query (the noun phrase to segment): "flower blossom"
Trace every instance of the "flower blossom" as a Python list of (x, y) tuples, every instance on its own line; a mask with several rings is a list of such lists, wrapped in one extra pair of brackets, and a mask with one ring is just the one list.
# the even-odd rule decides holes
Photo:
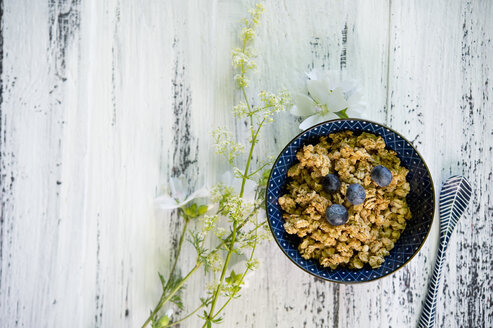
[(205, 198), (209, 197), (210, 193), (208, 189), (204, 186), (198, 189), (187, 196), (187, 191), (186, 183), (184, 174), (178, 177), (174, 177), (170, 178), (170, 181), (168, 186), (169, 192), (156, 198), (155, 201), (156, 206), (162, 209), (175, 209), (180, 208), (194, 200), (200, 198)]
[(325, 121), (338, 118), (359, 117), (366, 104), (361, 101), (361, 94), (355, 81), (348, 81), (339, 79), (337, 72), (324, 72), (317, 70), (313, 70), (306, 74), (308, 78), (306, 85), (308, 90), (308, 94), (298, 93), (293, 95), (293, 105), (290, 110), (293, 115), (306, 118), (299, 126), (302, 131), (312, 126)]

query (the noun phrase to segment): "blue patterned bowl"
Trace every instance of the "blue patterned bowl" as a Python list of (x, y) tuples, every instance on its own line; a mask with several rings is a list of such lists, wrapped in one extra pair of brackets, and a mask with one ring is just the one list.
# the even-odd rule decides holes
[[(435, 208), (435, 194), (431, 175), (423, 159), (410, 143), (396, 132), (380, 124), (366, 120), (352, 119), (341, 119), (324, 122), (305, 131), (294, 138), (283, 150), (275, 162), (268, 181), (266, 196), (266, 207), (268, 222), (273, 235), (277, 243), (287, 257), (300, 268), (310, 274), (322, 279), (334, 282), (352, 283), (372, 281), (391, 274), (409, 262), (418, 252), (424, 243), (429, 233), (433, 220)], [(297, 248), (301, 240), (295, 235), (288, 234), (283, 227), (282, 211), (278, 203), (278, 198), (284, 194), (288, 169), (297, 162), (296, 154), (302, 146), (312, 143), (318, 143), (320, 137), (345, 130), (349, 130), (356, 133), (369, 132), (383, 137), (388, 148), (393, 149), (401, 160), (401, 164), (409, 170), (407, 180), (410, 184), (410, 192), (407, 197), (407, 201), (413, 216), (407, 223), (406, 228), (380, 268), (376, 269), (366, 266), (361, 269), (338, 268), (334, 270), (320, 266), (316, 260), (306, 260), (302, 258)]]

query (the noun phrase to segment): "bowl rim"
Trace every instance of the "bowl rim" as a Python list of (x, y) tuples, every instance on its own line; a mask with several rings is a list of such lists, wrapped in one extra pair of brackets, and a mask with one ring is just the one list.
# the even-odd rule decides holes
[(436, 199), (434, 183), (431, 172), (426, 162), (412, 143), (399, 133), (393, 129), (383, 124), (366, 119), (356, 118), (340, 118), (329, 120), (316, 124), (307, 129), (302, 131), (290, 140), (278, 155), (271, 168), (267, 182), (269, 182), (271, 179), (274, 167), (280, 158), (291, 144), (295, 140), (308, 131), (314, 128), (328, 123), (332, 123), (338, 121), (356, 121), (365, 122), (378, 125), (393, 132), (400, 137), (411, 146), (423, 163), (429, 175), (430, 179), (433, 197), (433, 209), (430, 226), (425, 237), (415, 253), (398, 268), (397, 269), (379, 277), (363, 281), (343, 281), (333, 280), (326, 277), (322, 277), (306, 269), (291, 259), (281, 245), (276, 237), (269, 218), (268, 207), (268, 198), (267, 196), (269, 183), (267, 183), (267, 187), (265, 191), (266, 195), (264, 202), (265, 202), (265, 207), (267, 222), (276, 243), (286, 257), (299, 268), (314, 277), (326, 281), (344, 285), (349, 284), (362, 284), (375, 281), (383, 278), (392, 275), (407, 265), (419, 253), (426, 242), (431, 231), (435, 218), (436, 206)]

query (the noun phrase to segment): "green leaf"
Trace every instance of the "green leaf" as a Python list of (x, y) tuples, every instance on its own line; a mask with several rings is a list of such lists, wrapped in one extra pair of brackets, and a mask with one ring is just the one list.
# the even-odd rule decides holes
[(190, 207), (185, 207), (183, 211), (185, 215), (186, 216), (191, 217), (193, 213), (192, 212)]
[(184, 305), (181, 297), (181, 293), (175, 293), (177, 294), (173, 295), (171, 299), (169, 300), (173, 303), (178, 306), (179, 309), (182, 310), (184, 309)]
[(197, 212), (197, 204), (195, 203), (193, 203), (190, 207), (191, 212), (194, 214)]
[(164, 290), (166, 285), (166, 281), (162, 274), (158, 272), (159, 278), (160, 279), (163, 290)]
[(236, 274), (233, 269), (230, 274), (230, 276), (225, 279), (226, 283), (231, 284), (229, 285), (234, 285), (239, 284), (241, 280), (242, 274)]
[(200, 300), (202, 305), (203, 304), (204, 306), (208, 306), (211, 303), (212, 299), (211, 295), (210, 297), (206, 298), (201, 297)]
[(203, 215), (207, 212), (208, 208), (208, 206), (206, 205), (201, 205), (198, 209), (198, 215)]
[(154, 311), (150, 310), (150, 315), (149, 315), (151, 318), (151, 327), (154, 328), (156, 327), (157, 323), (157, 315), (152, 316), (153, 314), (153, 312)]
[(270, 173), (271, 169), (267, 169), (263, 171), (258, 183), (260, 187), (266, 187)]
[(165, 314), (157, 321), (153, 322), (152, 327), (153, 328), (163, 328), (167, 326), (168, 326), (169, 322), (170, 322), (170, 318)]
[(222, 322), (223, 321), (223, 317), (218, 317), (217, 319), (213, 319), (212, 322), (216, 324), (218, 324)]
[(346, 113), (346, 112), (348, 108), (346, 108), (340, 111), (334, 113), (339, 116), (341, 118), (349, 118), (347, 114)]

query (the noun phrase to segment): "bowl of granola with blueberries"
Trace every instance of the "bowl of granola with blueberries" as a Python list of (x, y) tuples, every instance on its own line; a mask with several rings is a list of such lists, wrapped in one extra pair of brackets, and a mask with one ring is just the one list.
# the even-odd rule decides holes
[(387, 127), (371, 121), (356, 119), (339, 119), (325, 122), (312, 127), (295, 137), (283, 150), (275, 161), (268, 181), (266, 195), (266, 207), (268, 223), (277, 243), (286, 256), (301, 269), (319, 278), (335, 282), (353, 283), (371, 281), (391, 274), (408, 263), (418, 252), (429, 234), (435, 211), (435, 193), (431, 175), (422, 157), (404, 137)]

